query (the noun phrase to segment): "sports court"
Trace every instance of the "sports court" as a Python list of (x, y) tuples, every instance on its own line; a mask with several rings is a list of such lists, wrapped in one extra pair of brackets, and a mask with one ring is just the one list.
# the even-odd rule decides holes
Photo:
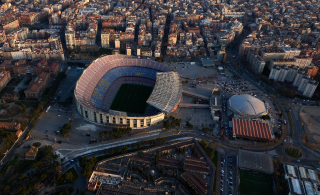
[(113, 110), (126, 112), (132, 114), (144, 114), (148, 108), (148, 104), (146, 102), (147, 100), (150, 96), (153, 90), (153, 87), (137, 84), (122, 84), (116, 94), (111, 104), (110, 109)]
[(240, 195), (272, 195), (273, 193), (272, 183), (272, 179), (270, 175), (265, 174), (253, 171), (245, 170), (241, 170), (240, 168), (240, 180), (239, 189)]

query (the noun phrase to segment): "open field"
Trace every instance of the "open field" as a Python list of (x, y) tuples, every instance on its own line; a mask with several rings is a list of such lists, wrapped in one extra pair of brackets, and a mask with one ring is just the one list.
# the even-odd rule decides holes
[(301, 121), (304, 126), (304, 132), (306, 133), (307, 137), (307, 141), (311, 143), (319, 144), (320, 142), (320, 130), (319, 132), (320, 126), (320, 107), (316, 106), (311, 106), (313, 107), (303, 107), (300, 112)]
[(268, 195), (273, 194), (272, 187), (272, 183), (271, 176), (270, 176), (266, 174), (256, 172), (247, 170), (240, 170), (240, 182), (239, 189), (240, 195)]
[(144, 114), (148, 106), (146, 102), (150, 95), (151, 95), (153, 88), (148, 86), (136, 84), (122, 84), (114, 98), (110, 107), (111, 110), (120, 111), (126, 112), (134, 114)]

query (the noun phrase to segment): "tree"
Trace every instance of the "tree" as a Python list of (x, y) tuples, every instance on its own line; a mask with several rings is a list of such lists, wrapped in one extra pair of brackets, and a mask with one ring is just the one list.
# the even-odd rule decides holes
[(41, 144), (40, 142), (37, 142), (33, 143), (33, 147), (34, 146), (38, 148), (42, 145)]
[(80, 193), (80, 195), (86, 195), (85, 191), (83, 190), (81, 190)]
[(110, 153), (106, 150), (104, 154), (107, 155)]
[(105, 133), (104, 132), (100, 132), (99, 134), (99, 138), (104, 138)]
[(126, 153), (128, 151), (128, 147), (126, 146), (124, 146), (123, 149), (123, 153)]
[(163, 123), (164, 125), (165, 130), (166, 129), (170, 129), (170, 122), (168, 121), (164, 121)]
[(72, 181), (74, 178), (74, 176), (72, 172), (70, 171), (71, 172), (67, 172), (65, 176), (65, 179), (69, 181)]
[(141, 149), (141, 143), (138, 143), (138, 149)]
[(261, 117), (262, 119), (266, 120), (270, 120), (271, 118), (269, 115), (265, 115)]
[(157, 153), (155, 159), (155, 163), (158, 164), (159, 157), (159, 153)]
[(200, 145), (205, 148), (208, 146), (206, 145), (208, 145), (206, 140), (204, 139), (203, 138), (200, 142)]
[(211, 151), (211, 152), (209, 156), (210, 159), (214, 158), (214, 152), (216, 151), (212, 150)]
[(117, 151), (118, 154), (121, 154), (122, 152), (123, 151), (119, 148)]
[(111, 149), (109, 152), (110, 155), (114, 155), (115, 151), (114, 149)]
[(193, 125), (189, 122), (187, 122), (186, 125), (188, 127), (193, 128)]

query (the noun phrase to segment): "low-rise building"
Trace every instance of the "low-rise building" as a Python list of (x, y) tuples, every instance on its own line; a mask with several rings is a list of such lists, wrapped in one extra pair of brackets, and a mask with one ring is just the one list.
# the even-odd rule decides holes
[(12, 122), (0, 122), (0, 128), (3, 128), (4, 130), (13, 131), (18, 131), (20, 128), (20, 123)]
[(30, 146), (32, 147), (26, 152), (25, 157), (26, 160), (35, 160), (36, 157), (38, 152), (38, 148), (34, 146)]
[(2, 96), (2, 100), (7, 101), (5, 102), (10, 101), (14, 101), (19, 99), (19, 98), (18, 94), (14, 93), (10, 94), (6, 93)]
[(0, 91), (4, 88), (11, 79), (11, 76), (9, 71), (1, 71), (0, 74)]
[(25, 93), (26, 98), (39, 98), (41, 93), (45, 89), (50, 78), (50, 74), (45, 72), (42, 72), (41, 74), (33, 79), (32, 80), (30, 83), (28, 88), (24, 91)]

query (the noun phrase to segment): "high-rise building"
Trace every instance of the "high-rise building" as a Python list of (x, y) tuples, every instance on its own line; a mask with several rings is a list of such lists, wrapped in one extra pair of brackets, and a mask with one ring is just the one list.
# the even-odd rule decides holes
[(278, 67), (277, 65), (273, 67), (269, 75), (269, 79), (274, 79), (272, 80), (277, 81), (281, 70), (279, 66)]
[(287, 77), (288, 71), (289, 73), (289, 68), (286, 66), (281, 66), (280, 69), (281, 69), (279, 74), (278, 81), (283, 82), (284, 82)]
[(286, 80), (289, 82), (293, 82), (298, 72), (298, 69), (300, 69), (296, 66), (293, 65), (288, 67), (289, 68), (289, 72), (288, 72)]
[(118, 34), (116, 34), (114, 35), (115, 39), (115, 48), (119, 49), (120, 47), (120, 35)]
[(260, 74), (263, 72), (265, 65), (266, 62), (259, 56), (258, 55), (254, 57), (252, 61), (252, 67), (255, 72), (255, 73)]
[(318, 81), (313, 80), (309, 80), (306, 85), (303, 92), (303, 95), (310, 98), (313, 96), (314, 92), (316, 89), (319, 83)]
[(298, 72), (294, 80), (293, 85), (293, 86), (298, 87), (303, 77), (307, 75), (305, 72), (306, 71), (301, 70), (299, 71)]
[(67, 48), (73, 49), (75, 46), (75, 31), (73, 29), (69, 29), (67, 30), (66, 30), (65, 34), (66, 44)]
[(307, 75), (303, 77), (300, 82), (298, 86), (298, 91), (303, 92), (306, 86), (306, 85), (309, 81), (310, 80), (313, 78), (309, 75)]
[(101, 44), (102, 48), (110, 48), (110, 42), (112, 39), (112, 37), (114, 33), (114, 29), (103, 29), (101, 32)]

